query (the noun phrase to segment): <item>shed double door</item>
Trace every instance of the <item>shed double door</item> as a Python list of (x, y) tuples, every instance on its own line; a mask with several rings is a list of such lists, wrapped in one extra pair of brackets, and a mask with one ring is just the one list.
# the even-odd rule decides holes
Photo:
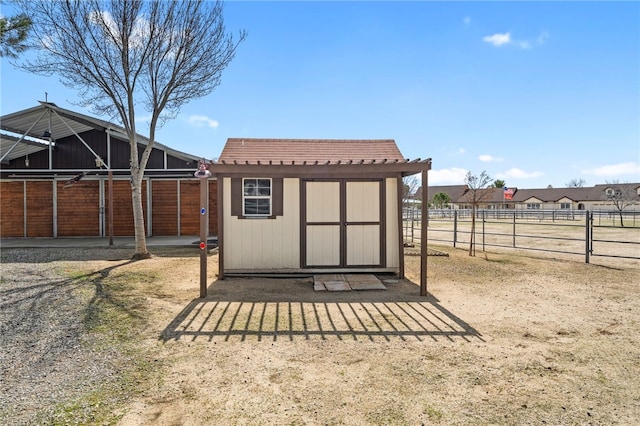
[(329, 268), (334, 267), (380, 267), (384, 258), (383, 231), (384, 194), (381, 180), (302, 180), (302, 222), (303, 240), (302, 245), (303, 267)]

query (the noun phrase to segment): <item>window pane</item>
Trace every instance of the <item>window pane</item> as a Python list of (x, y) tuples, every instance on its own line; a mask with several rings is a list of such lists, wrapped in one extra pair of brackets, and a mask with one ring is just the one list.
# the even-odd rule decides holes
[(271, 179), (262, 178), (262, 179), (249, 178), (243, 180), (244, 215), (249, 216), (267, 216), (271, 215)]
[(270, 215), (270, 199), (257, 199), (257, 214), (262, 215)]
[(244, 188), (244, 195), (247, 196), (253, 196), (257, 195), (257, 184), (256, 179), (245, 179), (243, 184)]
[(247, 215), (254, 215), (258, 214), (258, 199), (245, 199), (245, 205), (244, 214)]
[(257, 195), (264, 196), (268, 196), (272, 195), (269, 193), (271, 192), (269, 187), (263, 188), (265, 187), (259, 187), (257, 192), (259, 193)]

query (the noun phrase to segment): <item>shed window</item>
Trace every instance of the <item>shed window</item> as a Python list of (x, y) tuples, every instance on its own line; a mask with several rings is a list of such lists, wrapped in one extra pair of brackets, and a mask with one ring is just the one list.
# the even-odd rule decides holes
[(231, 215), (240, 219), (249, 218), (265, 218), (274, 219), (279, 216), (283, 216), (283, 179), (279, 177), (269, 178), (256, 178), (252, 177), (244, 178), (234, 178), (231, 178)]
[(560, 203), (560, 209), (571, 209), (571, 203)]
[(541, 208), (541, 204), (539, 203), (527, 203), (527, 209), (534, 210), (539, 210)]
[(270, 216), (272, 201), (271, 179), (265, 178), (243, 178), (243, 216)]

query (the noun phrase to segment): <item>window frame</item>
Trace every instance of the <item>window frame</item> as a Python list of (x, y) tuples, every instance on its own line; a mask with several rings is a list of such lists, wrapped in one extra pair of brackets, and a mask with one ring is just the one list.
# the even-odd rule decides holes
[[(267, 218), (272, 217), (273, 207), (273, 182), (272, 178), (262, 177), (247, 177), (242, 179), (241, 183), (242, 193), (242, 216), (248, 218)], [(256, 213), (247, 213), (247, 200), (256, 200)], [(259, 212), (260, 208), (259, 200), (268, 200), (269, 208), (267, 213)], [(254, 189), (256, 193), (247, 195), (246, 184), (252, 183), (249, 181), (254, 181), (255, 184)], [(268, 181), (268, 195), (260, 194), (258, 193), (260, 189), (266, 188), (266, 186), (261, 186), (261, 180), (262, 184), (266, 181)]]

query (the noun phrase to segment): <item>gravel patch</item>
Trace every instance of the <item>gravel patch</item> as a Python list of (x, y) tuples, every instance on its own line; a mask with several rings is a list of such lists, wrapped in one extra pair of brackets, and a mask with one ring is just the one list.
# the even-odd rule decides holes
[[(117, 351), (97, 345), (94, 337), (86, 333), (85, 323), (95, 291), (89, 283), (65, 276), (63, 269), (66, 262), (86, 259), (88, 255), (85, 249), (3, 249), (1, 253), (0, 292), (0, 423), (7, 425), (39, 424), (45, 419), (52, 420), (58, 404), (68, 403), (114, 378), (120, 356)], [(105, 259), (124, 258), (131, 255), (129, 250), (91, 250), (92, 259), (101, 257)]]

